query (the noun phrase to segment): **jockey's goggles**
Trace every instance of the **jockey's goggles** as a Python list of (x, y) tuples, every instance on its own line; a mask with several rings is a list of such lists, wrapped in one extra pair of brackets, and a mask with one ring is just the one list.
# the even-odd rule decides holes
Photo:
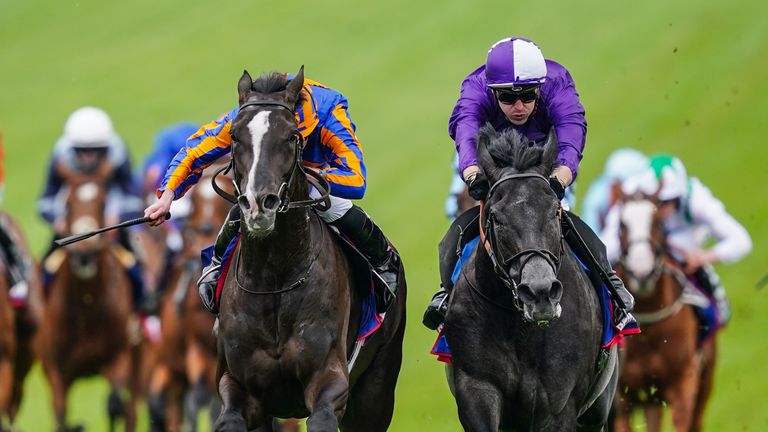
[(495, 91), (496, 97), (499, 102), (506, 105), (514, 105), (518, 99), (525, 103), (529, 103), (535, 101), (538, 96), (538, 87), (532, 87), (519, 91), (502, 90), (496, 89)]

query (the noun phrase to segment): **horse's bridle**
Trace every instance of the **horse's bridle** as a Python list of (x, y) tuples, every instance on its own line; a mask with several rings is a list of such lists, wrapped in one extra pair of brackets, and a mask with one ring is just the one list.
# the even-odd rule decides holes
[[(518, 310), (523, 311), (523, 306), (518, 293), (518, 282), (505, 271), (516, 260), (521, 260), (520, 268), (521, 272), (527, 261), (536, 256), (542, 257), (551, 267), (556, 275), (558, 274), (563, 249), (562, 244), (562, 231), (560, 235), (561, 247), (558, 256), (546, 249), (536, 248), (524, 249), (507, 258), (503, 257), (499, 252), (495, 226), (495, 216), (493, 210), (489, 209), (485, 218), (485, 205), (481, 207), (481, 234), (484, 238), (482, 240), (487, 253), (491, 259), (495, 273), (504, 284), (512, 292), (514, 305)], [(540, 179), (549, 185), (549, 181), (544, 176), (534, 173), (518, 173), (503, 176), (493, 184), (488, 193), (486, 202), (488, 202), (499, 185), (509, 180), (533, 178)]]
[[(656, 282), (663, 272), (663, 268), (665, 264), (665, 257), (672, 257), (662, 243), (653, 238), (650, 232), (647, 237), (635, 239), (628, 241), (625, 245), (621, 245), (621, 255), (618, 261), (623, 262), (625, 259), (631, 246), (638, 244), (647, 243), (651, 248), (654, 258), (654, 262), (653, 269), (649, 275), (641, 279), (634, 275), (626, 265), (622, 265), (627, 279), (632, 279), (638, 282), (642, 286), (646, 286)], [(652, 226), (651, 229), (663, 229), (663, 227)], [(656, 225), (658, 222), (654, 222)], [(622, 221), (622, 226), (624, 226)]]
[[(302, 153), (305, 143), (305, 139), (298, 130), (292, 134), (294, 149), (294, 162), (288, 180), (283, 182), (278, 189), (277, 195), (280, 201), (277, 209), (277, 213), (284, 213), (293, 208), (310, 207), (317, 207), (321, 212), (330, 209), (330, 184), (324, 176), (312, 170), (305, 170), (302, 161)], [(222, 168), (213, 176), (212, 183), (214, 188), (218, 194), (234, 204), (238, 204), (238, 199), (243, 196), (236, 179), (234, 156), (228, 165)], [(301, 172), (309, 183), (318, 190), (321, 196), (314, 199), (291, 201), (287, 190), (292, 183), (297, 170)], [(288, 110), (293, 117), (294, 109), (283, 101), (267, 99), (250, 98), (240, 106), (240, 111), (251, 106), (261, 107), (266, 106), (274, 106)], [(231, 168), (233, 175), (233, 182), (237, 197), (219, 188), (215, 180), (217, 175), (221, 173), (227, 174)]]

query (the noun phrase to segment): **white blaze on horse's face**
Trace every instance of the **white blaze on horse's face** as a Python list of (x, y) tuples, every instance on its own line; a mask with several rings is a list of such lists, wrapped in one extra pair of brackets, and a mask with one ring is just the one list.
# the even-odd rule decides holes
[(97, 184), (93, 182), (88, 182), (81, 185), (77, 188), (75, 192), (78, 200), (82, 202), (88, 202), (93, 200), (98, 196), (99, 188)]
[(253, 160), (248, 175), (248, 180), (245, 192), (245, 195), (249, 203), (251, 209), (259, 209), (254, 192), (256, 181), (256, 171), (259, 160), (264, 137), (269, 129), (269, 116), (272, 112), (268, 110), (264, 110), (255, 115), (248, 124), (248, 129), (251, 135), (251, 141), (253, 149)]
[(635, 201), (629, 201), (624, 204), (621, 214), (621, 220), (626, 229), (628, 249), (625, 264), (628, 270), (636, 277), (641, 279), (648, 276), (653, 272), (655, 263), (655, 258), (651, 240), (651, 231), (654, 214), (656, 210), (655, 204), (647, 200), (637, 200)]

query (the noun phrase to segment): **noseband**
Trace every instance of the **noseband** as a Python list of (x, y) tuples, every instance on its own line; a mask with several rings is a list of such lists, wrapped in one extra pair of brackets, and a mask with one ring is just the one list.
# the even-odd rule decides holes
[[(510, 268), (515, 261), (520, 260), (520, 273), (527, 262), (535, 256), (543, 258), (553, 270), (555, 275), (558, 274), (562, 253), (562, 231), (560, 235), (561, 246), (558, 257), (547, 249), (535, 248), (530, 248), (520, 251), (509, 257), (505, 258), (499, 252), (496, 231), (495, 216), (493, 210), (489, 210), (486, 218), (484, 214), (485, 205), (481, 205), (481, 233), (483, 243), (493, 265), (494, 271), (504, 284), (512, 293), (515, 307), (519, 310), (523, 310), (522, 302), (519, 298), (517, 281), (507, 273), (505, 269)], [(488, 202), (499, 185), (509, 180), (533, 178), (540, 179), (548, 184), (548, 180), (541, 175), (533, 173), (507, 174), (494, 183), (488, 193), (486, 202)]]
[[(302, 153), (305, 143), (304, 137), (296, 130), (291, 138), (295, 148), (294, 161), (288, 180), (281, 184), (277, 193), (280, 203), (277, 209), (277, 213), (284, 213), (293, 208), (310, 207), (317, 207), (320, 212), (330, 209), (330, 185), (324, 176), (312, 170), (305, 170), (302, 161)], [(301, 172), (309, 183), (318, 190), (321, 196), (315, 199), (292, 201), (288, 195), (288, 189), (297, 171)], [(237, 197), (217, 187), (215, 179), (221, 173), (227, 174), (230, 169), (235, 173), (234, 156), (228, 165), (222, 168), (213, 176), (212, 183), (218, 194), (234, 204), (238, 204), (238, 199), (243, 196), (236, 179), (237, 175), (233, 175), (233, 182)], [(251, 106), (261, 107), (268, 106), (274, 106), (288, 110), (293, 118), (295, 110), (287, 103), (278, 100), (250, 98), (240, 107), (240, 111)]]

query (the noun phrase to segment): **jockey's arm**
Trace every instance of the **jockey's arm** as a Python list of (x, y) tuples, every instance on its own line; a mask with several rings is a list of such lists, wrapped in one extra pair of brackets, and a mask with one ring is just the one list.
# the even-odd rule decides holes
[(610, 208), (606, 216), (603, 230), (599, 233), (599, 237), (606, 247), (606, 251), (609, 262), (614, 263), (619, 259), (621, 250), (619, 233), (620, 229), (620, 209), (618, 205), (615, 205)]
[(722, 262), (728, 263), (737, 261), (747, 255), (752, 250), (752, 241), (746, 229), (732, 216), (726, 210), (722, 202), (711, 194), (713, 193), (696, 179), (692, 179), (692, 187), (689, 205), (693, 223), (704, 224), (717, 242), (710, 249), (696, 251), (694, 259), (701, 261), (701, 265)]
[(320, 139), (323, 145), (331, 149), (334, 159), (329, 162), (330, 167), (322, 170), (331, 186), (331, 194), (340, 198), (361, 199), (365, 193), (366, 185), (366, 171), (363, 159), (362, 149), (357, 139), (353, 125), (344, 105), (339, 103), (335, 108), (320, 131)]
[(156, 192), (158, 200), (144, 210), (144, 216), (152, 219), (149, 226), (157, 226), (165, 222), (165, 215), (170, 209), (172, 201), (180, 197), (199, 180), (205, 167), (220, 157), (230, 152), (231, 138), (229, 133), (231, 124), (230, 118), (234, 118), (240, 108), (236, 108), (226, 115), (200, 128), (200, 130), (188, 138), (186, 145), (180, 149), (169, 165), (160, 187)]
[(63, 180), (59, 174), (56, 168), (57, 161), (54, 157), (49, 164), (47, 178), (45, 187), (41, 197), (38, 199), (38, 211), (41, 217), (50, 224), (54, 224), (57, 214), (57, 206), (56, 197), (63, 184)]

